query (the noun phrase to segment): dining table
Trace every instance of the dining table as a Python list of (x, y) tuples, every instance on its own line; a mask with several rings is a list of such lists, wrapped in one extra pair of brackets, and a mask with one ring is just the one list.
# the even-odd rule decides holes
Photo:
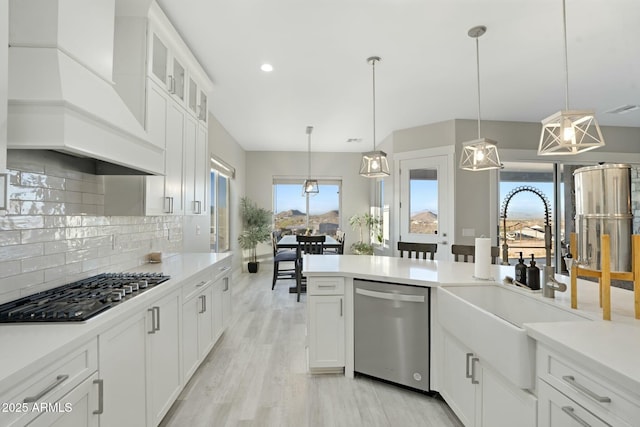
[[(290, 249), (298, 247), (297, 236), (295, 235), (284, 235), (276, 242), (277, 249)], [(330, 249), (335, 248), (338, 252), (342, 245), (334, 238), (330, 236), (326, 235), (324, 244), (323, 245), (324, 249)], [(297, 293), (297, 286), (289, 287), (289, 293)], [(301, 291), (306, 292), (306, 286), (303, 286)]]
[[(298, 244), (296, 237), (296, 235), (283, 235), (278, 241), (276, 245), (278, 249), (283, 248), (297, 248)], [(331, 236), (326, 235), (325, 241), (323, 245), (325, 249), (331, 249), (335, 248), (338, 249), (341, 247), (341, 243)]]

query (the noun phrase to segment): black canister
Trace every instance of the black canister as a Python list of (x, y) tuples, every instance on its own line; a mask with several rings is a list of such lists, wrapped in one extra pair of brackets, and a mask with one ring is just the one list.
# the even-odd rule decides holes
[(526, 285), (532, 290), (540, 290), (540, 271), (536, 264), (534, 257), (534, 254), (531, 254), (531, 259), (529, 267), (527, 267), (527, 280)]
[(524, 262), (523, 256), (523, 252), (519, 252), (520, 257), (515, 267), (515, 280), (520, 283), (525, 284), (527, 283), (527, 267)]

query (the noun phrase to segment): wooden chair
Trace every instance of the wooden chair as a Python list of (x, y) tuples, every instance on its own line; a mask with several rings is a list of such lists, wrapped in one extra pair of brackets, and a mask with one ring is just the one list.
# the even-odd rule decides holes
[(412, 258), (412, 253), (416, 259), (420, 258), (420, 255), (422, 255), (422, 259), (427, 259), (427, 254), (429, 254), (429, 259), (434, 261), (434, 256), (437, 251), (437, 244), (433, 243), (422, 243), (402, 242), (398, 242), (397, 248), (400, 252), (400, 257), (403, 258), (405, 250), (407, 253), (407, 258)]
[[(460, 261), (461, 256), (463, 262), (475, 262), (475, 245), (463, 245), (455, 244), (451, 246), (451, 252), (454, 256), (454, 261)], [(500, 251), (499, 247), (493, 246), (491, 248), (491, 263), (496, 264), (498, 259), (500, 255)]]
[(303, 285), (306, 286), (306, 279), (302, 274), (302, 254), (324, 254), (324, 243), (326, 239), (326, 235), (310, 236), (305, 236), (299, 235), (295, 237), (298, 244), (296, 251), (296, 273), (297, 301), (300, 302), (300, 295), (303, 289)]
[[(297, 259), (297, 254), (295, 250), (287, 249), (278, 249), (277, 245), (278, 237), (277, 232), (273, 232), (272, 236), (273, 258), (274, 262), (273, 269), (272, 291), (275, 287), (276, 281), (279, 279), (297, 279), (297, 267), (296, 269)], [(281, 268), (280, 263), (282, 262), (290, 262), (294, 264), (288, 268)]]

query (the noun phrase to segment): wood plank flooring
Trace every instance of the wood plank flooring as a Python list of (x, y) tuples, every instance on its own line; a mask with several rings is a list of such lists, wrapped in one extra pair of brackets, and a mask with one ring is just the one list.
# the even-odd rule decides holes
[(294, 281), (280, 280), (272, 292), (270, 271), (266, 271), (256, 274), (245, 273), (234, 277), (233, 292), (233, 317), (227, 330), (187, 385), (160, 426), (217, 427), (244, 426), (329, 427), (386, 426), (457, 427), (462, 425), (442, 400), (363, 377), (349, 379), (341, 375), (311, 375), (306, 372), (305, 332), (306, 312), (306, 295), (297, 303), (295, 294), (288, 294), (288, 288)]

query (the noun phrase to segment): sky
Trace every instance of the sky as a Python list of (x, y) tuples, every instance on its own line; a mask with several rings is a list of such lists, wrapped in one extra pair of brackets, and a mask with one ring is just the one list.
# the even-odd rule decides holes
[[(306, 199), (302, 194), (302, 182), (299, 184), (279, 184), (274, 187), (274, 196), (275, 202), (274, 211), (276, 214), (284, 211), (295, 209), (305, 213), (306, 209)], [(327, 185), (319, 184), (319, 193), (310, 197), (309, 206), (309, 214), (313, 215), (322, 214), (332, 210), (339, 210), (339, 185)]]

